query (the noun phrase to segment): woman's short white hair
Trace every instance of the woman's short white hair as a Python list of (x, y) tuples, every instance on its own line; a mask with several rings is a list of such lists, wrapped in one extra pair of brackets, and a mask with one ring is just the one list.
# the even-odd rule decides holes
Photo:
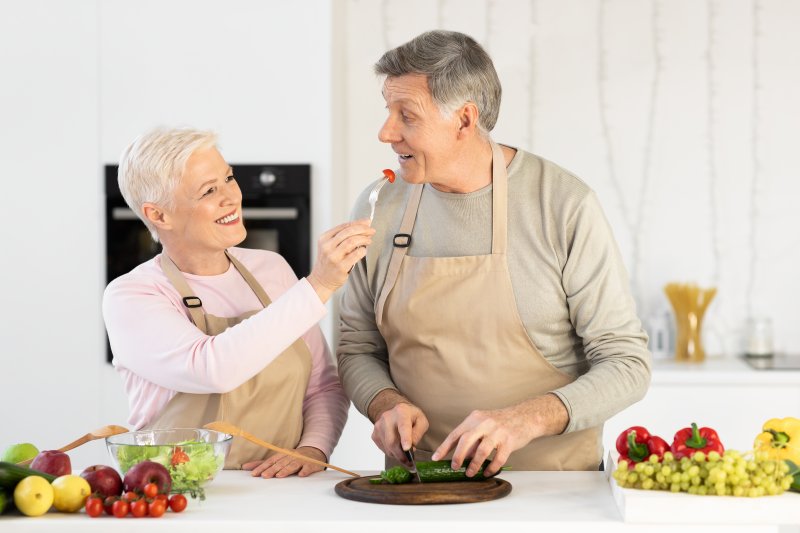
[(186, 162), (195, 151), (215, 147), (217, 143), (217, 136), (215, 132), (186, 128), (168, 128), (160, 127), (138, 136), (121, 154), (118, 172), (118, 182), (120, 190), (127, 204), (145, 224), (156, 242), (159, 240), (156, 229), (144, 216), (142, 205), (147, 202), (168, 208), (174, 207), (174, 191), (185, 169)]

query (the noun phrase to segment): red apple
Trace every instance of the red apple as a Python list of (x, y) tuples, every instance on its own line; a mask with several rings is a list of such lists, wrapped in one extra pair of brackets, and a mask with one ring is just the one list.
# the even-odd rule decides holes
[(142, 461), (129, 469), (124, 478), (123, 485), (124, 491), (134, 491), (142, 494), (145, 485), (149, 483), (156, 483), (159, 493), (169, 493), (172, 485), (171, 477), (167, 469), (159, 463), (151, 461)]
[(30, 465), (30, 468), (53, 475), (57, 477), (72, 474), (72, 470), (70, 458), (66, 453), (55, 450), (46, 450), (41, 452), (35, 457)]
[(92, 493), (97, 494), (102, 498), (121, 495), (122, 489), (122, 479), (115, 469), (109, 466), (103, 465), (93, 465), (85, 469), (80, 475), (89, 483)]

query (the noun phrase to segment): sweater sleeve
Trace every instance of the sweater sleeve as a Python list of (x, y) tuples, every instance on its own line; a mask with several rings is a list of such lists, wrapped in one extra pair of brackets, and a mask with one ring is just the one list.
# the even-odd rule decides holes
[(319, 327), (315, 325), (304, 337), (312, 356), (312, 369), (303, 406), (303, 417), (304, 421), (303, 432), (298, 446), (310, 446), (320, 449), (329, 459), (340, 437), (347, 419), (350, 402), (342, 389), (329, 348)]
[(207, 335), (194, 326), (164, 288), (145, 277), (124, 276), (110, 283), (104, 294), (103, 314), (113, 353), (115, 366), (121, 366), (157, 385), (174, 391), (199, 394), (224, 393), (234, 389), (255, 375), (319, 321), (327, 310), (305, 278), (297, 282), (267, 307), (249, 318), (217, 335)]
[(612, 416), (643, 397), (649, 385), (651, 369), (650, 355), (647, 346), (647, 337), (636, 314), (635, 305), (630, 292), (628, 276), (611, 230), (593, 192), (584, 198), (567, 226), (566, 257), (562, 280), (569, 308), (570, 318), (582, 343), (591, 369), (571, 383), (553, 392), (562, 400), (570, 415), (570, 420), (565, 432), (576, 431), (599, 425)]

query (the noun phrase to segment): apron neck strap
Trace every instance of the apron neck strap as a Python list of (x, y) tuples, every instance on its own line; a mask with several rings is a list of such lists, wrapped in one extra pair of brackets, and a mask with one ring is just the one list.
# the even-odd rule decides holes
[(226, 249), (225, 254), (256, 295), (263, 306), (266, 307), (271, 304), (271, 300), (266, 293), (261, 285), (247, 268), (231, 254)]
[(185, 279), (175, 264), (166, 253), (161, 253), (160, 258), (161, 268), (171, 283), (179, 293), (182, 298), (185, 307), (186, 307), (195, 326), (208, 335), (208, 331), (204, 313), (202, 309), (202, 302), (199, 297), (195, 296)]
[(492, 150), (492, 250), (492, 254), (505, 254), (507, 250), (507, 175), (504, 157), (500, 146), (492, 141), (490, 141)]
[[(179, 293), (185, 306), (189, 313), (193, 323), (202, 331), (208, 334), (208, 330), (201, 299), (197, 297), (189, 286), (185, 278), (171, 259), (166, 253), (162, 253), (160, 257), (161, 267), (168, 279)], [(227, 257), (256, 295), (264, 308), (270, 305), (271, 301), (267, 294), (249, 270), (231, 254), (226, 249), (225, 253)]]

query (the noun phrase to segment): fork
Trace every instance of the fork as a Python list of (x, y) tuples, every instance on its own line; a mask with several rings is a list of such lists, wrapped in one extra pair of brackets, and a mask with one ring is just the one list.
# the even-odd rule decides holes
[(373, 189), (370, 193), (368, 201), (371, 209), (369, 218), (371, 223), (374, 217), (376, 204), (379, 196), (379, 192), (384, 185), (388, 182), (394, 182), (395, 176), (394, 172), (389, 169), (383, 169), (384, 177)]

